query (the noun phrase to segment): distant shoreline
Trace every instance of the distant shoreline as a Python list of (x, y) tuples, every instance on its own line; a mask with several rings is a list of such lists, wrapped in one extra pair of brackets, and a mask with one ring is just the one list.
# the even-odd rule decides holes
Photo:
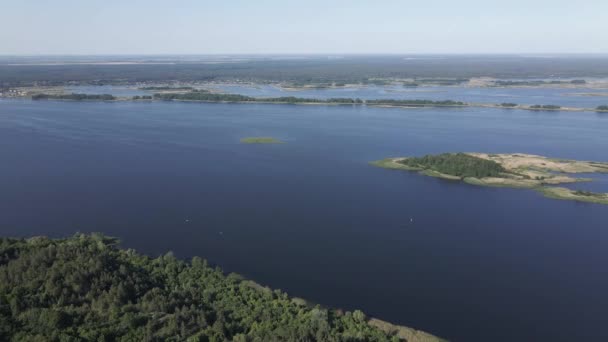
[[(219, 100), (172, 99), (160, 99), (156, 98), (142, 99), (135, 99), (127, 97), (116, 97), (112, 99), (77, 99), (55, 98), (51, 97), (43, 99), (37, 99), (33, 101), (56, 101), (79, 102), (183, 102), (206, 103), (241, 104), (282, 104), (301, 105), (350, 106), (361, 106), (385, 108), (417, 109), (422, 108), (490, 108), (508, 110), (523, 110), (539, 112), (585, 112), (608, 113), (608, 110), (602, 110), (595, 108), (573, 107), (546, 108), (542, 107), (534, 108), (534, 105), (524, 105), (506, 106), (499, 104), (474, 103), (452, 104), (444, 104), (436, 103), (420, 104), (410, 103), (398, 104), (390, 103), (391, 99), (387, 99), (385, 103), (369, 103), (364, 100), (360, 103), (329, 101), (311, 98), (310, 101), (293, 102), (285, 101), (267, 101), (263, 98), (256, 98), (255, 100), (241, 101)], [(375, 101), (383, 101), (381, 100), (372, 100)]]

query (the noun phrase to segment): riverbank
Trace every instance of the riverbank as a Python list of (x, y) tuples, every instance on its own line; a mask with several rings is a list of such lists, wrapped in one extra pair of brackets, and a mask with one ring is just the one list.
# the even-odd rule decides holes
[(444, 340), (427, 333), (370, 318), (358, 309), (351, 312), (324, 308), (258, 284), (235, 274), (227, 274), (197, 256), (188, 262), (178, 259), (170, 252), (156, 258), (150, 257), (118, 247), (118, 240), (98, 234), (78, 234), (64, 239), (50, 239), (46, 237), (34, 237), (27, 239), (0, 238), (0, 301), (5, 308), (0, 314), (0, 340), (39, 340), (42, 336), (51, 340), (113, 340), (248, 341), (291, 340), (295, 338), (310, 340), (349, 340), (356, 336), (361, 340), (374, 341), (440, 342)]
[(572, 175), (579, 173), (608, 173), (608, 163), (570, 160), (562, 160), (527, 154), (457, 153), (459, 154), (446, 154), (416, 158), (407, 157), (389, 158), (372, 162), (374, 166), (390, 169), (410, 171), (415, 171), (428, 176), (451, 180), (462, 181), (469, 184), (483, 186), (533, 189), (550, 198), (604, 204), (608, 204), (608, 194), (576, 190), (559, 187), (553, 185), (593, 181), (588, 178), (577, 178)]

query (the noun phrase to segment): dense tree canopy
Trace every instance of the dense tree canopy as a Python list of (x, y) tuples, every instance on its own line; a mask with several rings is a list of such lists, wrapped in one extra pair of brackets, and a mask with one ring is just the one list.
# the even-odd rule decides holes
[(412, 106), (416, 107), (418, 106), (422, 107), (427, 106), (462, 106), (466, 104), (466, 103), (458, 101), (448, 100), (439, 101), (414, 99), (410, 100), (386, 99), (380, 99), (376, 100), (367, 100), (366, 102), (369, 104), (383, 105), (402, 106)]
[(437, 155), (428, 155), (421, 157), (408, 158), (398, 161), (401, 163), (408, 166), (436, 171), (444, 174), (462, 177), (474, 177), (478, 178), (487, 177), (500, 177), (506, 170), (499, 164), (493, 161), (473, 156), (463, 153), (445, 153)]
[(60, 94), (56, 95), (46, 94), (36, 94), (32, 96), (32, 100), (56, 99), (61, 100), (72, 100), (76, 101), (93, 100), (109, 101), (117, 99), (113, 95), (107, 94), (81, 94), (73, 93), (71, 94)]
[(552, 110), (556, 110), (561, 108), (561, 106), (553, 105), (533, 105), (529, 107), (532, 109), (539, 109)]
[(171, 253), (157, 258), (146, 257), (131, 250), (118, 249), (116, 240), (99, 235), (78, 235), (68, 239), (54, 240), (42, 237), (27, 239), (0, 239), (0, 341), (230, 341), (399, 341), (395, 331), (385, 332), (369, 324), (361, 311), (343, 312), (309, 305), (303, 300), (291, 298), (281, 291), (268, 289), (233, 274), (225, 275), (220, 269), (209, 266), (206, 261), (195, 256), (190, 263), (176, 259)]

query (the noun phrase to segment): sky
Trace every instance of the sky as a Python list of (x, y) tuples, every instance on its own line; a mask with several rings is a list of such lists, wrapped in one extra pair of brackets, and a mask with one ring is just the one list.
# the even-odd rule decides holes
[(608, 0), (348, 0), (317, 0), (301, 1), (279, 0), (171, 0), (0, 0), (0, 55), (137, 54), (373, 54), (472, 53), (608, 53)]

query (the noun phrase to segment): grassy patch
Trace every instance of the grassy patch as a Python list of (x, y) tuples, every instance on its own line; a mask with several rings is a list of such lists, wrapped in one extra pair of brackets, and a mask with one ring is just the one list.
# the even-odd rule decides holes
[(387, 158), (385, 159), (379, 160), (371, 162), (370, 164), (375, 166), (384, 168), (389, 169), (394, 169), (412, 171), (417, 171), (422, 169), (405, 165), (399, 162), (399, 161), (403, 159), (404, 158)]
[(541, 193), (546, 197), (555, 199), (566, 200), (573, 200), (583, 202), (595, 203), (602, 204), (608, 204), (608, 193), (597, 193), (586, 191), (577, 190), (573, 190), (561, 187), (542, 187), (537, 189)]
[(241, 143), (250, 144), (278, 144), (283, 143), (283, 142), (277, 139), (270, 137), (248, 137), (240, 139)]

